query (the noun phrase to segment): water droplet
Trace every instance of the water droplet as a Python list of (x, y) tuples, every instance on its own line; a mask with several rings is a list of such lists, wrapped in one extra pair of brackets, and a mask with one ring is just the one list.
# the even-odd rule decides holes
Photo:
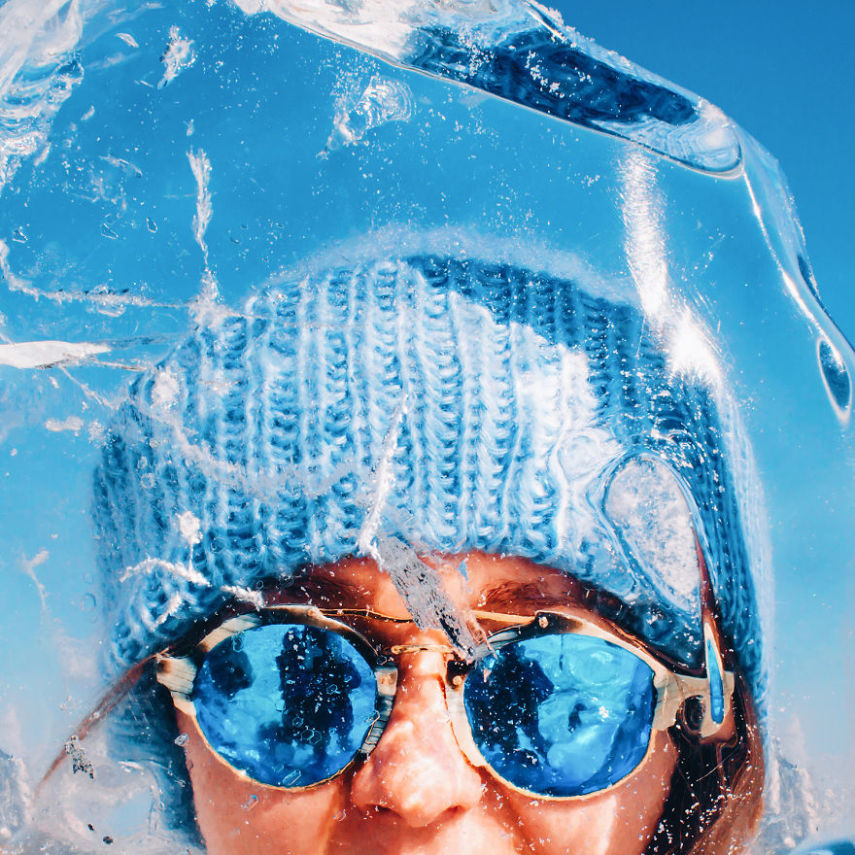
[(818, 348), (818, 356), (821, 370), (827, 390), (837, 410), (842, 411), (848, 410), (851, 400), (851, 383), (848, 371), (838, 351), (825, 339), (821, 339)]
[(187, 744), (189, 740), (189, 736), (186, 734), (181, 734), (174, 740), (174, 744), (180, 747), (182, 747)]
[(28, 239), (27, 235), (25, 233), (21, 227), (19, 227), (14, 230), (12, 237), (12, 241), (20, 243), (26, 243)]
[(90, 613), (96, 610), (97, 604), (97, 599), (93, 593), (85, 593), (81, 599), (81, 609), (83, 612)]
[(101, 235), (112, 240), (118, 239), (118, 235), (108, 224), (104, 223), (101, 227)]

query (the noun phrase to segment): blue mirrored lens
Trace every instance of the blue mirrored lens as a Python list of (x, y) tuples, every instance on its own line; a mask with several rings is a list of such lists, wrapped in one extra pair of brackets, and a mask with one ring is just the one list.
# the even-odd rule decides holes
[(567, 797), (598, 791), (618, 782), (636, 767), (645, 756), (649, 743), (656, 698), (651, 667), (633, 654), (612, 643), (594, 637), (572, 634), (551, 634), (507, 644), (479, 663), (468, 676), (464, 690), (464, 700), (475, 742), (488, 764), (508, 783), (534, 794)]
[(226, 639), (208, 653), (195, 679), (193, 697), (199, 726), (213, 749), (233, 766), (261, 783), (284, 787), (308, 786), (325, 780), (343, 769), (359, 750), (375, 717), (376, 681), (371, 667), (348, 640), (332, 632), (304, 625), (278, 624), (250, 629)]

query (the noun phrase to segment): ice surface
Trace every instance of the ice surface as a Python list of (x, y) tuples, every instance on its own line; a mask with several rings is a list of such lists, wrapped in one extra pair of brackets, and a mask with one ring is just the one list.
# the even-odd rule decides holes
[[(278, 496), (291, 478), (315, 501), (341, 484), (357, 463), (323, 457), (248, 474), (237, 441), (218, 457), (213, 409), (190, 431), (181, 419), (189, 403), (241, 395), (236, 366), (202, 372), (198, 396), (170, 367), (153, 368), (195, 329), (258, 333), (266, 322), (250, 297), (298, 281), (358, 289), (361, 272), (409, 259), (474, 263), (484, 281), (528, 270), (519, 303), (536, 307), (544, 280), (566, 279), (580, 288), (592, 314), (604, 299), (639, 313), (638, 354), (612, 345), (613, 323), (604, 315), (588, 349), (551, 350), (545, 333), (536, 360), (518, 366), (518, 399), (543, 415), (533, 429), (533, 446), (553, 449), (545, 467), (562, 490), (560, 535), (573, 542), (580, 575), (616, 565), (623, 569), (612, 593), (632, 603), (653, 591), (691, 619), (698, 613), (696, 533), (721, 589), (752, 589), (756, 607), (724, 616), (752, 645), (740, 655), (765, 667), (766, 809), (756, 851), (784, 852), (807, 838), (852, 834), (851, 680), (852, 544), (855, 468), (851, 425), (853, 352), (821, 309), (791, 199), (773, 158), (713, 106), (592, 43), (538, 4), (510, 0), (431, 2), (246, 0), (168, 5), (90, 0), (8, 0), (0, 9), (0, 422), (0, 565), (7, 603), (0, 699), (0, 844), (7, 852), (170, 852), (201, 849), (170, 827), (168, 807), (189, 797), (180, 762), (161, 756), (159, 724), (151, 723), (115, 742), (113, 724), (134, 719), (121, 704), (75, 748), (96, 775), (74, 774), (71, 755), (35, 799), (39, 777), (104, 691), (102, 608), (108, 605), (91, 540), (91, 483), (103, 442), (136, 377), (151, 378), (150, 417), (174, 450), (215, 484), (246, 491), (247, 507), (227, 509), (235, 521)], [(412, 541), (390, 530), (387, 501), (397, 488), (394, 464), (419, 401), (404, 398), (386, 411), (388, 455), (361, 468), (365, 516), (355, 539), (389, 574), (421, 626), (442, 628), (465, 655), (474, 633)], [(624, 403), (621, 430), (639, 417), (631, 360), (659, 348), (668, 383), (703, 386), (718, 410), (720, 435), (694, 448), (668, 418), (629, 450), (596, 425), (604, 395)], [(156, 611), (143, 614), (150, 632), (160, 631), (198, 588), (257, 607), (261, 594), (247, 579), (210, 579), (189, 559), (207, 536), (202, 507), (216, 504), (202, 493), (197, 506), (170, 507), (163, 523), (184, 551), (179, 561), (153, 550), (126, 563), (120, 587), (170, 579)], [(468, 359), (500, 339), (487, 310), (471, 321)], [(354, 327), (303, 307), (302, 321), (330, 340)], [(495, 427), (505, 416), (486, 401), (481, 424)], [(507, 481), (507, 501), (538, 506)], [(723, 532), (698, 529), (727, 511)], [(544, 307), (540, 325), (547, 331), (561, 324)], [(671, 447), (680, 473), (656, 456)], [(724, 566), (746, 567), (744, 577), (727, 577)], [(726, 466), (704, 455), (726, 448)], [(598, 550), (578, 547), (593, 531)], [(491, 509), (465, 507), (470, 519)], [(217, 347), (212, 331), (198, 346)]]

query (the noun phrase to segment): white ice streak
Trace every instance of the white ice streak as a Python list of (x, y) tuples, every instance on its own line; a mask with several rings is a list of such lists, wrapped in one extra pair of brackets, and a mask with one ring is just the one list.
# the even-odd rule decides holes
[(184, 596), (179, 592), (174, 592), (170, 597), (164, 610), (153, 621), (149, 618), (143, 617), (144, 622), (149, 623), (151, 631), (155, 631), (167, 621), (171, 617), (179, 612), (184, 604)]
[(82, 418), (75, 416), (70, 416), (65, 419), (61, 420), (50, 418), (45, 421), (44, 427), (51, 432), (64, 432), (68, 431), (77, 434), (83, 429), (85, 423)]
[(200, 149), (188, 151), (188, 158), (196, 184), (196, 209), (193, 221), (194, 236), (204, 255), (207, 263), (208, 248), (205, 239), (205, 234), (211, 219), (213, 210), (209, 184), (211, 172), (211, 166), (210, 161), (205, 151)]
[[(0, 238), (0, 271), (5, 279), (8, 287), (10, 291), (23, 293), (33, 297), (37, 300), (41, 296), (40, 292), (36, 289), (26, 280), (21, 277), (17, 276), (11, 268), (8, 260), (9, 252), (9, 247), (7, 243)], [(2, 176), (0, 176), (0, 183), (2, 183)]]
[(16, 274), (12, 269), (8, 258), (10, 250), (8, 245), (0, 238), (0, 270), (10, 291), (24, 294), (38, 301), (43, 298), (60, 305), (68, 303), (85, 303), (93, 306), (95, 310), (112, 317), (120, 316), (128, 307), (161, 308), (182, 309), (185, 305), (158, 301), (133, 294), (119, 294), (111, 292), (106, 286), (100, 286), (84, 291), (61, 290), (57, 291), (45, 291), (35, 287), (26, 279)]
[(325, 151), (329, 152), (339, 147), (352, 145), (360, 141), (370, 131), (386, 123), (394, 121), (409, 121), (413, 112), (413, 98), (411, 90), (405, 83), (375, 74), (358, 97), (351, 91), (347, 91), (337, 98), (335, 107), (334, 128), (327, 141)]
[(169, 41), (162, 59), (164, 66), (163, 76), (157, 85), (160, 90), (174, 80), (177, 76), (195, 63), (196, 55), (193, 49), (193, 41), (185, 38), (181, 35), (178, 26), (171, 26), (169, 33)]
[(46, 588), (40, 581), (37, 576), (35, 570), (47, 561), (50, 556), (49, 550), (43, 548), (33, 557), (29, 559), (24, 558), (21, 562), (21, 566), (23, 571), (35, 584), (38, 594), (42, 610), (43, 612), (47, 610)]
[(624, 246), (629, 267), (639, 295), (643, 312), (652, 328), (665, 343), (669, 367), (672, 372), (697, 377), (713, 385), (719, 384), (721, 374), (718, 356), (702, 326), (687, 306), (680, 305), (676, 297), (669, 289), (669, 278), (662, 192), (657, 185), (657, 161), (641, 148), (634, 148), (622, 161), (619, 168), (622, 184), (622, 216), (625, 232)]
[(189, 565), (179, 564), (155, 557), (149, 557), (137, 563), (126, 568), (119, 580), (122, 584), (136, 576), (149, 574), (158, 571), (164, 571), (178, 578), (202, 587), (210, 587), (211, 583), (207, 578)]
[(395, 486), (394, 459), (398, 449), (398, 440), (404, 417), (407, 412), (406, 400), (403, 399), (385, 437), (380, 457), (373, 471), (369, 492), (366, 502), (368, 509), (357, 539), (357, 545), (361, 554), (369, 555), (381, 566), (382, 560), (377, 548), (377, 538), (387, 502)]
[(196, 183), (196, 206), (193, 222), (194, 236), (203, 253), (204, 267), (202, 275), (200, 292), (190, 305), (191, 316), (199, 326), (212, 326), (223, 318), (235, 315), (233, 310), (220, 303), (218, 283), (209, 263), (208, 248), (205, 237), (213, 212), (213, 207), (210, 189), (211, 163), (205, 151), (191, 149), (188, 153), (188, 158)]
[(239, 601), (248, 603), (257, 609), (261, 609), (265, 607), (265, 600), (263, 594), (259, 591), (242, 586), (223, 585), (219, 589), (224, 593), (230, 595)]
[(111, 350), (106, 345), (83, 342), (47, 341), (40, 341), (0, 344), (0, 364), (19, 369), (44, 369), (64, 365), (80, 363)]
[(133, 48), (139, 48), (139, 45), (135, 39), (130, 33), (121, 32), (116, 34), (118, 38), (122, 40), (124, 43)]
[(668, 273), (662, 203), (656, 181), (656, 163), (646, 152), (633, 148), (620, 166), (622, 185), (622, 217), (625, 230), (625, 251), (631, 272), (640, 296), (643, 310), (649, 321), (657, 328), (661, 327), (671, 307), (668, 292)]
[(0, 8), (0, 82), (0, 155), (0, 191), (23, 161), (37, 152), (47, 150), (47, 138), (51, 121), (80, 78), (80, 70), (66, 63), (70, 54), (78, 42), (83, 28), (77, 0), (45, 0), (37, 3), (30, 0), (10, 0)]

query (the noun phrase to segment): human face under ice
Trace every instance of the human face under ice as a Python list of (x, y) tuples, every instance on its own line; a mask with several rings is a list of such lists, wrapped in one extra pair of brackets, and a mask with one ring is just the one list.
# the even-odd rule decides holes
[[(609, 790), (566, 801), (543, 800), (511, 790), (488, 772), (471, 767), (454, 739), (444, 697), (445, 661), (441, 652), (420, 651), (399, 656), (398, 692), (392, 715), (380, 741), (366, 761), (330, 781), (309, 790), (291, 792), (254, 783), (239, 775), (210, 750), (192, 717), (177, 711), (179, 730), (188, 737), (185, 747), (199, 825), (210, 855), (316, 855), (371, 852), (380, 855), (509, 855), (515, 853), (594, 855), (641, 855), (660, 819), (678, 754), (666, 732), (657, 731), (647, 759), (631, 775)], [(553, 608), (609, 625), (573, 603), (575, 585), (566, 575), (521, 559), (472, 553), (431, 562), (457, 606), (531, 615), (542, 608)], [(310, 602), (325, 608), (369, 608), (388, 615), (408, 617), (406, 606), (388, 576), (369, 559), (351, 559), (313, 569), (298, 587), (281, 591), (281, 601)], [(447, 641), (438, 630), (419, 630), (413, 623), (397, 629), (394, 643), (436, 645)], [(457, 569), (465, 557), (468, 580)]]

